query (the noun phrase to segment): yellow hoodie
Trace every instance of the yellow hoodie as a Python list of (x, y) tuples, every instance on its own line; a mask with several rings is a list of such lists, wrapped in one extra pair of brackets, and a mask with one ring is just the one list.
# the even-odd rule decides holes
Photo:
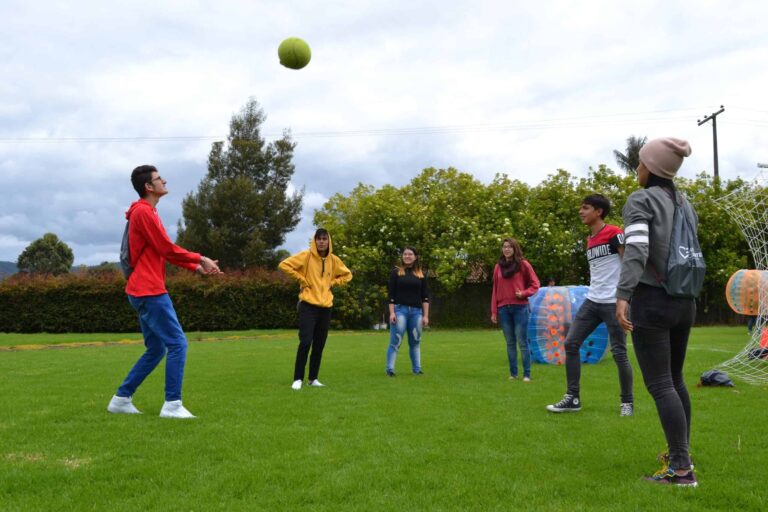
[(340, 259), (332, 253), (332, 243), (329, 236), (328, 255), (323, 259), (317, 250), (314, 238), (310, 241), (310, 249), (291, 256), (282, 261), (279, 265), (280, 270), (299, 281), (301, 288), (299, 295), (300, 300), (320, 307), (329, 308), (333, 306), (333, 295), (331, 291), (331, 287), (348, 283), (352, 278), (352, 274)]

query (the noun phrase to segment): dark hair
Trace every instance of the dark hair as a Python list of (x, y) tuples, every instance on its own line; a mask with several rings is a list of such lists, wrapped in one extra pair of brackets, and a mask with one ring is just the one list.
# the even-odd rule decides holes
[(320, 229), (317, 229), (313, 237), (315, 239), (316, 239), (323, 235), (329, 238), (330, 238), (329, 233), (326, 229), (322, 228), (318, 228)]
[(131, 180), (133, 186), (141, 198), (145, 197), (147, 193), (145, 185), (152, 182), (152, 173), (157, 171), (156, 167), (151, 165), (142, 165), (137, 167), (132, 171)]
[(412, 273), (415, 277), (420, 278), (424, 276), (423, 272), (421, 268), (419, 254), (417, 250), (412, 246), (405, 246), (402, 250), (400, 254), (400, 263), (397, 267), (399, 276), (404, 276), (406, 272), (405, 271), (406, 268), (402, 260), (402, 255), (407, 249), (413, 252), (416, 258), (410, 268), (411, 268)]
[(513, 255), (510, 261), (507, 260), (502, 251), (499, 258), (498, 263), (501, 269), (502, 275), (505, 278), (510, 278), (521, 269), (522, 265), (523, 255), (522, 250), (517, 240), (510, 238), (505, 238), (502, 242), (502, 249), (505, 242), (508, 243), (513, 247)]
[(603, 220), (609, 214), (611, 209), (611, 205), (609, 199), (601, 194), (592, 194), (587, 196), (583, 199), (582, 204), (589, 205), (596, 209), (601, 209), (602, 211), (600, 216)]
[(651, 173), (649, 173), (648, 180), (644, 188), (649, 188), (654, 186), (658, 186), (664, 188), (666, 188), (673, 193), (676, 189), (673, 180), (661, 177)]

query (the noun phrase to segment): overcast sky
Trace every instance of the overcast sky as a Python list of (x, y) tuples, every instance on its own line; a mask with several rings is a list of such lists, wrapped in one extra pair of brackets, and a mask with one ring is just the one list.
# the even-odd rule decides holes
[[(211, 142), (225, 138), (230, 118), (253, 96), (269, 117), (263, 129), (269, 140), (290, 128), (296, 141), (294, 187), (306, 189), (302, 223), (286, 238), (286, 250), (303, 250), (312, 231), (312, 214), (332, 193), (346, 193), (357, 183), (404, 185), (425, 167), (456, 167), (487, 183), (499, 172), (535, 184), (560, 167), (581, 176), (601, 163), (616, 168), (612, 150), (623, 149), (628, 135), (683, 137), (694, 149), (680, 173), (688, 177), (713, 168), (712, 123), (699, 127), (695, 121), (725, 105), (726, 111), (717, 118), (721, 176), (754, 178), (758, 162), (768, 162), (768, 2), (671, 1), (648, 2), (582, 1), (312, 1), (31, 1), (0, 0), (0, 171), (6, 190), (0, 208), (0, 260), (14, 261), (30, 242), (52, 231), (73, 248), (76, 265), (116, 261), (126, 208), (136, 198), (128, 177), (135, 165), (156, 164), (171, 190), (157, 208), (171, 237), (175, 238), (183, 196), (196, 189), (203, 175)], [(288, 36), (302, 37), (312, 46), (312, 62), (297, 72), (280, 66), (275, 49)], [(185, 140), (145, 140), (152, 138), (193, 137)]]

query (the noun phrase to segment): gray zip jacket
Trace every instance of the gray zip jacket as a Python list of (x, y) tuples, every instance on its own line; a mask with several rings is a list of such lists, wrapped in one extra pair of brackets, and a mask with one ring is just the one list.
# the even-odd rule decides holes
[[(630, 195), (623, 209), (625, 248), (616, 295), (618, 299), (629, 300), (639, 282), (652, 286), (662, 287), (661, 283), (665, 278), (674, 213), (674, 205), (671, 192), (663, 187), (655, 186), (649, 188), (637, 190)], [(691, 208), (694, 214), (693, 229), (698, 230), (698, 218), (695, 211)], [(683, 195), (677, 192), (678, 200), (688, 201)]]

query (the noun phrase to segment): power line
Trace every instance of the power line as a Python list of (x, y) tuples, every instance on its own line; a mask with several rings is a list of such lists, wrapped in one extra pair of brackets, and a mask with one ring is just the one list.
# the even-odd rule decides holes
[[(539, 130), (580, 127), (596, 127), (610, 125), (641, 125), (657, 123), (686, 122), (690, 117), (677, 116), (635, 117), (661, 113), (680, 112), (694, 110), (686, 108), (642, 112), (596, 115), (524, 121), (513, 123), (483, 123), (392, 128), (381, 128), (295, 132), (291, 134), (294, 139), (313, 138), (334, 138), (345, 137), (423, 135), (498, 132), (529, 130)], [(0, 144), (17, 143), (50, 144), (73, 143), (118, 143), (218, 141), (228, 139), (227, 135), (192, 135), (188, 136), (143, 136), (121, 137), (114, 136), (98, 137), (0, 137)], [(262, 137), (273, 138), (282, 136), (282, 132), (263, 132)]]
[(768, 114), (768, 110), (764, 110), (751, 108), (739, 107), (728, 107), (732, 109), (747, 111), (752, 112), (764, 113)]

